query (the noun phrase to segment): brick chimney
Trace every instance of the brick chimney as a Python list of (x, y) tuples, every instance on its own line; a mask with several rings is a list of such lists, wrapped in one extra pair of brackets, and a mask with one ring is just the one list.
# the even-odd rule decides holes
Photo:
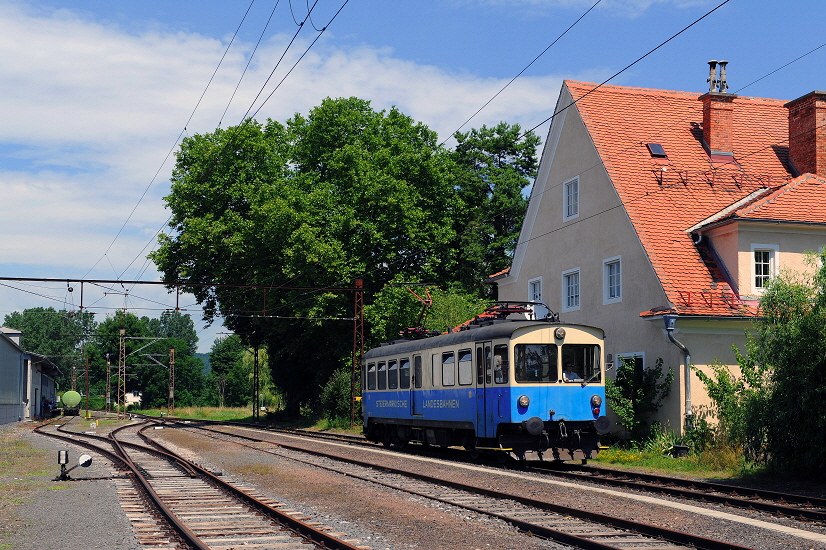
[(733, 145), (733, 101), (738, 96), (726, 93), (728, 88), (726, 67), (729, 61), (720, 61), (712, 60), (708, 62), (709, 68), (709, 91), (698, 99), (703, 102), (703, 138), (709, 154), (713, 162), (721, 161), (728, 162), (732, 161)]
[(814, 91), (784, 105), (788, 109), (789, 129), (789, 159), (793, 169), (799, 174), (810, 173), (826, 179), (826, 91)]
[(733, 153), (733, 101), (738, 95), (716, 92), (707, 92), (698, 99), (703, 102), (703, 137), (710, 154), (721, 153)]

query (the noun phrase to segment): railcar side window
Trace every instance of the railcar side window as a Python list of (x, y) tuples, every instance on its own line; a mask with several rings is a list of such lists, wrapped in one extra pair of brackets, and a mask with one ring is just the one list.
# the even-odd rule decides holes
[(507, 384), (509, 381), (509, 370), (508, 349), (507, 345), (500, 344), (494, 346), (493, 363), (494, 381), (498, 384)]
[(376, 363), (368, 363), (367, 368), (367, 390), (376, 390)]
[(442, 355), (442, 382), (443, 386), (455, 386), (455, 357), (453, 352), (444, 352)]
[(556, 382), (558, 378), (558, 364), (557, 360), (558, 350), (556, 344), (517, 344), (514, 349), (515, 357), (515, 375), (517, 383), (541, 383)]
[(432, 354), (432, 373), (431, 381), (432, 387), (436, 387), (440, 384), (441, 378), (441, 363), (440, 358), (438, 354)]
[(378, 388), (376, 389), (382, 390), (386, 389), (387, 375), (386, 366), (386, 362), (378, 362)]
[(563, 382), (590, 382), (599, 383), (602, 381), (600, 360), (601, 354), (600, 346), (595, 344), (563, 344), (562, 349), (563, 377)]
[(400, 389), (410, 389), (410, 362), (408, 358), (402, 358), (400, 361), (400, 371), (399, 369), (400, 378), (399, 385)]
[(423, 369), (422, 364), (422, 358), (419, 354), (418, 356), (414, 356), (414, 380), (415, 388), (422, 388)]
[(398, 389), (398, 364), (396, 360), (389, 360), (388, 363), (388, 389)]
[(459, 350), (459, 380), (458, 378), (459, 385), (471, 385), (473, 382), (473, 374), (472, 351), (471, 349)]

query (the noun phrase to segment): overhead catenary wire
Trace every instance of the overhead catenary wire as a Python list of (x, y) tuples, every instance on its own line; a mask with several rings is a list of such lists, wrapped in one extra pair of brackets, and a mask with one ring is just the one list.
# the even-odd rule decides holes
[[(826, 46), (826, 42), (814, 48), (786, 63), (776, 68), (732, 92), (732, 94), (737, 94), (756, 83), (772, 75), (815, 52)], [(491, 221), (497, 217), (512, 211), (517, 206), (513, 206), (503, 209), (491, 215), (483, 221), (487, 222)], [(789, 140), (781, 140), (765, 147), (759, 149), (740, 156), (737, 158), (746, 158), (769, 147), (785, 143)], [(542, 192), (535, 196), (531, 192), (531, 200), (537, 198), (543, 194), (559, 187), (564, 182), (562, 182), (546, 187)], [(666, 125), (659, 131), (649, 135), (644, 142), (649, 142), (655, 138), (660, 136), (662, 132), (669, 128), (672, 125)], [(620, 150), (619, 152), (605, 158), (605, 160), (613, 158), (617, 155), (635, 147), (639, 146), (639, 143), (633, 143)], [(595, 168), (603, 166), (603, 162), (599, 162), (583, 170), (577, 175), (579, 176)], [(685, 118), (681, 122), (687, 122), (690, 118)], [(712, 167), (713, 170), (717, 170), (717, 167)]]
[(210, 86), (227, 53), (232, 45), (255, 0), (252, 0), (246, 11), (233, 36), (226, 48), (214, 71), (183, 128), (177, 137), (174, 144), (167, 153), (154, 175), (146, 187), (135, 205), (102, 256), (95, 263), (83, 276), (85, 278), (109, 252), (114, 244), (120, 236), (151, 187), (154, 183), (170, 156), (177, 146), (188, 125), (191, 121), (203, 98)]
[(732, 0), (725, 0), (659, 44), (599, 84), (587, 92), (582, 96), (564, 107), (522, 134), (522, 136), (535, 130), (557, 116), (557, 115), (571, 107), (595, 91), (632, 67), (682, 34), (721, 8)]
[(563, 37), (598, 5), (603, 0), (598, 0), (589, 8), (567, 28), (517, 74), (501, 88), (469, 117), (455, 130), (442, 141), (439, 145), (444, 145), (450, 138), (458, 132), (492, 102), (506, 89)]
[[(282, 54), (270, 74), (267, 78), (245, 113), (239, 125), (240, 126), (247, 122), (249, 113), (279, 66), (299, 34), (304, 25), (304, 23), (310, 16), (313, 10), (316, 6), (318, 0), (315, 1), (312, 8), (308, 8), (308, 13), (304, 21), (297, 25), (299, 27)], [(276, 87), (267, 97), (255, 111), (252, 116), (254, 116), (272, 96), (289, 75), (295, 68), (301, 60), (317, 41), (319, 37), (316, 38), (305, 51), (282, 79)], [(148, 243), (144, 246), (140, 253), (128, 264), (131, 266), (149, 245), (153, 243), (157, 237), (169, 223), (174, 215), (170, 215), (161, 227), (155, 233)], [(212, 159), (207, 169), (214, 164), (217, 160), (230, 145), (235, 134), (230, 134), (229, 138), (219, 152)], [(349, 0), (345, 1), (328, 23), (320, 32), (325, 31), (332, 22), (340, 13), (347, 4)], [(237, 132), (238, 126), (233, 129)], [(186, 132), (186, 126), (183, 131)], [(278, 2), (275, 3), (277, 8)]]

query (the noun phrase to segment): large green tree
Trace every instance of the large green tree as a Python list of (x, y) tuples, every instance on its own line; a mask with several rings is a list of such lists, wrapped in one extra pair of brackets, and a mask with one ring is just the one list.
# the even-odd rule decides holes
[(458, 132), (454, 134), (457, 144), (451, 155), (457, 165), (456, 186), (461, 204), (456, 246), (462, 252), (455, 279), (468, 289), (483, 293), (485, 276), (499, 271), (509, 266), (515, 249), (528, 202), (523, 190), (535, 179), (538, 164), (536, 152), (540, 140), (532, 131), (522, 132), (520, 125), (502, 122), (492, 127), (483, 126), (465, 133)]
[(96, 391), (104, 392), (107, 363), (110, 362), (112, 402), (117, 400), (117, 378), (121, 333), (123, 329), (127, 373), (126, 392), (141, 391), (141, 406), (149, 408), (161, 408), (167, 405), (169, 393), (169, 374), (170, 350), (175, 349), (175, 406), (186, 406), (198, 404), (202, 401), (203, 383), (203, 363), (193, 355), (197, 344), (197, 337), (192, 320), (179, 312), (164, 312), (159, 319), (152, 319), (120, 311), (101, 322), (86, 349), (90, 364), (90, 375)]
[(214, 342), (210, 352), (210, 362), (212, 366), (212, 379), (216, 385), (219, 406), (243, 406), (249, 403), (252, 397), (252, 386), (250, 378), (251, 369), (242, 361), (247, 348), (236, 334), (217, 338)]
[[(269, 120), (264, 124), (250, 120), (239, 126), (185, 139), (178, 153), (167, 204), (171, 211), (170, 236), (161, 236), (159, 249), (151, 255), (167, 283), (186, 283), (203, 306), (207, 320), (223, 315), (226, 325), (250, 347), (267, 347), (274, 384), (284, 393), (287, 409), (296, 414), (351, 351), (353, 294), (341, 289), (361, 277), (368, 300), (394, 278), (432, 282), (446, 288), (458, 278), (469, 281), (504, 262), (479, 261), (484, 254), (468, 254), (469, 243), (482, 234), (505, 254), (513, 237), (498, 239), (496, 224), (475, 227), (492, 216), (466, 212), (478, 192), (461, 194), (463, 187), (476, 186), (485, 178), (486, 211), (513, 206), (504, 197), (521, 200), (505, 190), (513, 182), (494, 166), (497, 153), (503, 166), (522, 158), (507, 147), (495, 154), (495, 134), (481, 136), (458, 158), (438, 145), (437, 134), (395, 109), (375, 112), (368, 101), (355, 98), (326, 99), (306, 116), (297, 114), (284, 124)], [(476, 150), (480, 160), (462, 164)], [(508, 127), (506, 140), (519, 140)], [(471, 231), (466, 230), (470, 218), (478, 222)]]

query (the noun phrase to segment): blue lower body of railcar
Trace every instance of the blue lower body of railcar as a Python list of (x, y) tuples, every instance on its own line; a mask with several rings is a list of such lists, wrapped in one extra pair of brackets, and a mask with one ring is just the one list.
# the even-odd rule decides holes
[[(555, 459), (560, 459), (560, 451), (567, 451), (571, 458), (578, 449), (588, 459), (599, 447), (599, 435), (608, 432), (608, 421), (601, 413), (601, 406), (604, 402), (604, 386), (556, 385), (465, 387), (428, 390), (396, 390), (365, 393), (362, 400), (366, 438), (389, 445), (413, 441), (443, 446), (463, 446), (471, 450), (483, 448), (509, 449), (522, 459), (527, 451), (544, 452), (550, 450)], [(521, 396), (527, 397), (528, 406), (520, 406)], [(597, 399), (600, 406), (593, 406)]]
[(512, 448), (518, 456), (530, 450), (541, 452), (551, 450), (555, 459), (560, 459), (560, 451), (566, 451), (572, 459), (574, 452), (580, 450), (585, 458), (593, 456), (599, 448), (599, 436), (609, 431), (609, 420), (603, 415), (605, 399), (604, 386), (570, 383), (563, 385), (522, 385), (505, 387), (509, 394), (500, 401), (507, 404), (507, 409), (495, 420), (497, 440), (501, 446)]

